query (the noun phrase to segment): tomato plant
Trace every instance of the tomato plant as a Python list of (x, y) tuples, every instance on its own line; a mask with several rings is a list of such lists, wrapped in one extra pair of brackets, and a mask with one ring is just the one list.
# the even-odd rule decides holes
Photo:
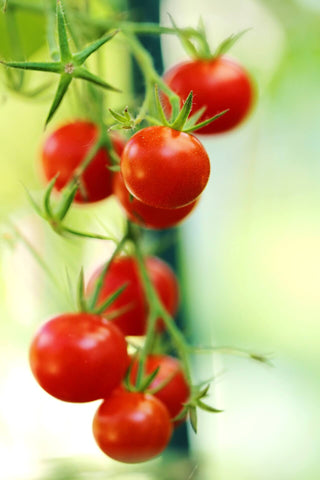
[(132, 463), (142, 462), (153, 458), (161, 453), (166, 447), (170, 439), (172, 431), (172, 427), (168, 411), (161, 401), (151, 395), (138, 392), (127, 392), (119, 389), (103, 402), (96, 413), (93, 422), (93, 433), (96, 441), (102, 451), (110, 457), (121, 462)]
[(114, 174), (113, 186), (114, 192), (129, 219), (133, 222), (144, 227), (154, 229), (166, 229), (177, 225), (187, 218), (196, 206), (198, 202), (197, 200), (183, 207), (171, 209), (156, 208), (145, 204), (132, 196), (127, 189), (123, 181), (121, 173)]
[[(4, 1), (3, 13), (7, 16), (8, 38), (15, 41), (10, 50), (17, 60), (0, 61), (0, 69), (5, 65), (6, 84), (11, 89), (30, 98), (50, 88), (51, 83), (40, 85), (33, 90), (25, 82), (24, 71), (42, 71), (59, 79), (45, 123), (49, 123), (62, 103), (73, 79), (82, 85), (77, 91), (78, 105), (90, 107), (90, 116), (65, 123), (47, 136), (40, 151), (44, 175), (49, 182), (40, 205), (29, 195), (34, 210), (61, 237), (114, 242), (115, 247), (109, 260), (94, 272), (85, 289), (85, 274), (81, 267), (77, 286), (78, 312), (61, 314), (45, 323), (37, 332), (30, 346), (30, 367), (42, 389), (60, 400), (71, 402), (87, 402), (99, 399), (103, 400), (94, 418), (93, 433), (102, 451), (114, 459), (128, 463), (149, 460), (163, 451), (169, 443), (173, 427), (189, 417), (193, 430), (197, 431), (197, 407), (214, 414), (221, 411), (205, 403), (211, 379), (199, 384), (193, 381), (189, 355), (199, 351), (206, 353), (219, 350), (215, 347), (204, 348), (191, 345), (174, 321), (179, 299), (179, 285), (171, 268), (159, 258), (147, 256), (144, 251), (144, 227), (158, 229), (175, 226), (193, 211), (209, 179), (210, 161), (204, 146), (191, 132), (218, 133), (230, 130), (243, 121), (252, 106), (254, 91), (249, 75), (241, 66), (223, 55), (244, 32), (228, 37), (212, 55), (201, 21), (198, 28), (178, 28), (172, 18), (173, 28), (125, 21), (115, 2), (97, 0), (96, 8), (90, 8), (90, 2), (69, 2), (67, 23), (64, 12), (64, 1), (32, 3)], [(101, 89), (120, 94), (120, 90), (105, 80), (102, 57), (95, 63), (87, 59), (113, 38), (120, 29), (126, 41), (125, 45), (141, 70), (145, 86), (145, 95), (141, 105), (127, 91), (120, 111), (111, 110)], [(68, 212), (78, 203), (92, 203), (109, 197), (114, 192), (128, 216), (119, 237), (110, 230), (101, 232), (83, 231), (69, 224)], [(152, 57), (139, 41), (136, 33), (177, 35), (194, 59), (175, 66), (162, 77), (155, 68)], [(26, 55), (19, 41), (19, 24), (13, 17), (21, 8), (41, 16), (46, 28), (50, 57), (49, 61), (18, 60)], [(9, 221), (16, 236), (22, 240), (61, 293), (61, 285), (37, 251)], [(127, 143), (109, 131), (120, 128), (132, 133)], [(264, 363), (265, 357), (232, 350)], [(177, 359), (163, 353), (165, 340)], [(130, 359), (127, 353), (127, 341), (136, 352)], [(57, 199), (52, 199), (53, 188), (61, 192)], [(145, 336), (142, 340), (124, 338), (124, 336)], [(104, 10), (107, 15), (98, 18), (95, 13)], [(54, 18), (57, 23), (56, 33), (53, 27)], [(91, 43), (82, 45), (90, 37)], [(10, 69), (18, 69), (15, 76)], [(132, 113), (125, 104), (128, 100)]]
[(30, 348), (30, 365), (33, 373), (40, 386), (50, 394), (58, 399), (70, 402), (88, 402), (106, 397), (122, 380), (128, 365), (127, 347), (124, 337), (116, 326), (99, 316), (83, 313), (71, 313), (57, 316), (44, 324), (35, 335)]
[(197, 138), (192, 135), (164, 126), (152, 126), (143, 129), (132, 136), (125, 146), (121, 160), (121, 170), (124, 182), (130, 193), (141, 202), (154, 207), (167, 209), (183, 207), (195, 201), (200, 195), (208, 182), (210, 171), (210, 163), (209, 158), (204, 148)]
[[(121, 256), (113, 260), (103, 279), (102, 287), (99, 295), (98, 302), (102, 302), (124, 284), (126, 287), (119, 297), (103, 313), (107, 318), (118, 312), (112, 321), (125, 335), (144, 335), (146, 331), (147, 319), (149, 310), (148, 303), (143, 287), (139, 273), (139, 269), (135, 258), (130, 256)], [(177, 279), (169, 266), (163, 261), (156, 257), (148, 257), (146, 260), (146, 267), (151, 281), (167, 311), (173, 316), (177, 309), (179, 296)], [(89, 280), (87, 289), (88, 295), (92, 292), (97, 281), (101, 274), (103, 267), (97, 269)], [(157, 328), (162, 331), (163, 325), (159, 318)]]
[[(66, 124), (53, 131), (45, 140), (42, 147), (41, 156), (43, 170), (47, 179), (50, 180), (57, 175), (55, 186), (56, 190), (61, 190), (74, 178), (86, 157), (95, 144), (98, 140), (99, 130), (95, 124), (84, 120), (77, 120)], [(112, 194), (112, 172), (108, 169), (111, 165), (110, 155), (105, 147), (99, 147), (93, 158), (77, 180), (79, 187), (74, 200), (80, 203), (90, 203), (105, 199)], [(121, 155), (125, 143), (119, 137), (113, 136), (113, 146), (117, 154)]]
[[(152, 354), (147, 357), (145, 364), (145, 374), (150, 374), (159, 368), (157, 375), (148, 387), (149, 390), (158, 389), (153, 395), (163, 402), (169, 412), (171, 420), (178, 415), (183, 408), (183, 404), (187, 402), (190, 394), (190, 387), (186, 380), (179, 361), (177, 359), (167, 355), (161, 354)], [(138, 362), (135, 357), (132, 362), (130, 374), (130, 381), (134, 384), (137, 376)]]
[[(229, 111), (213, 122), (197, 130), (197, 133), (206, 134), (212, 134), (226, 132), (234, 128), (242, 122), (248, 114), (252, 106), (254, 99), (254, 89), (252, 81), (247, 71), (238, 63), (234, 60), (225, 56), (219, 56), (208, 59), (199, 59), (187, 61), (174, 66), (164, 74), (164, 80), (171, 89), (179, 95), (181, 102), (185, 100), (191, 91), (193, 91), (193, 104), (191, 114), (204, 107), (207, 108), (198, 121), (203, 121), (225, 110)], [(171, 107), (166, 96), (163, 94), (162, 99), (167, 114), (170, 115), (171, 111)]]

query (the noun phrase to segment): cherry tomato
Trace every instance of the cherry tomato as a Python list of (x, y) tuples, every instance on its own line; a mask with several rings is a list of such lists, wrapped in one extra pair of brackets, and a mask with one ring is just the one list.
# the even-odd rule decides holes
[(114, 175), (113, 184), (114, 193), (124, 209), (129, 219), (133, 222), (144, 227), (154, 229), (163, 229), (175, 226), (185, 219), (191, 212), (194, 209), (198, 202), (197, 200), (183, 207), (175, 209), (165, 209), (152, 207), (143, 203), (131, 196), (124, 184), (121, 173), (120, 172)]
[(168, 411), (161, 401), (151, 395), (142, 393), (132, 392), (127, 392), (119, 389), (103, 402), (96, 413), (93, 422), (93, 434), (98, 445), (105, 454), (116, 460), (127, 463), (136, 463), (146, 461), (158, 455), (165, 449), (169, 442), (172, 432), (172, 427)]
[[(165, 73), (164, 80), (171, 89), (179, 95), (181, 99), (181, 104), (185, 100), (191, 91), (193, 91), (193, 105), (191, 114), (205, 106), (207, 110), (198, 121), (203, 121), (227, 109), (230, 109), (223, 116), (206, 126), (198, 130), (197, 133), (210, 134), (221, 133), (231, 130), (242, 122), (249, 112), (252, 106), (254, 97), (254, 87), (249, 75), (242, 66), (233, 60), (225, 56), (221, 56), (210, 60), (193, 60), (178, 64)], [(166, 113), (171, 114), (171, 107), (167, 98), (163, 94), (162, 98)]]
[[(95, 124), (85, 121), (78, 120), (64, 125), (59, 128), (50, 134), (45, 141), (42, 148), (42, 163), (44, 172), (47, 179), (51, 180), (57, 173), (58, 175), (55, 185), (55, 189), (59, 190), (63, 189), (72, 178), (76, 170), (81, 164), (97, 139), (99, 132), (98, 128)], [(80, 178), (80, 184), (74, 200), (79, 203), (89, 203), (98, 201), (106, 198), (112, 194), (112, 172), (108, 168), (111, 164), (109, 154), (105, 148), (100, 148)], [(115, 151), (116, 151), (120, 157), (124, 146), (123, 140), (118, 137), (114, 136), (112, 140)]]
[[(146, 327), (148, 314), (148, 304), (147, 300), (140, 277), (138, 266), (134, 257), (126, 256), (119, 256), (111, 264), (105, 276), (98, 300), (98, 305), (105, 300), (120, 287), (127, 283), (126, 288), (120, 295), (103, 314), (107, 318), (115, 312), (120, 311), (119, 315), (112, 319), (112, 322), (121, 330), (124, 335), (144, 335), (146, 331)], [(171, 268), (164, 262), (156, 257), (150, 257), (146, 259), (147, 269), (152, 282), (157, 291), (159, 296), (168, 312), (173, 316), (177, 311), (179, 294), (177, 280)], [(88, 282), (87, 293), (90, 295), (103, 268), (102, 266), (93, 275)], [(162, 331), (163, 325), (159, 318), (157, 329)]]
[[(149, 355), (146, 360), (145, 367), (145, 374), (149, 374), (156, 370), (159, 366), (159, 370), (155, 378), (147, 389), (151, 390), (156, 388), (164, 382), (169, 380), (167, 384), (153, 395), (163, 402), (170, 414), (170, 418), (174, 418), (179, 414), (183, 407), (183, 403), (187, 402), (190, 395), (190, 388), (185, 378), (179, 361), (171, 356), (157, 354), (159, 355)], [(135, 384), (138, 366), (138, 359), (133, 359), (130, 376), (131, 383)], [(180, 422), (179, 420), (176, 424), (177, 426)]]
[(192, 135), (163, 126), (152, 126), (141, 130), (131, 137), (124, 149), (121, 160), (121, 170), (124, 182), (130, 193), (140, 201), (153, 207), (167, 209), (182, 207), (195, 201), (199, 196), (205, 187), (209, 178), (210, 170), (209, 158), (204, 148), (197, 138)]
[(99, 316), (85, 313), (68, 313), (56, 317), (47, 322), (39, 329), (32, 342), (30, 350), (30, 363), (31, 369), (40, 386), (50, 394), (58, 399), (70, 402), (86, 402), (104, 398), (116, 387), (121, 383), (128, 365), (127, 345), (123, 335), (116, 326)]

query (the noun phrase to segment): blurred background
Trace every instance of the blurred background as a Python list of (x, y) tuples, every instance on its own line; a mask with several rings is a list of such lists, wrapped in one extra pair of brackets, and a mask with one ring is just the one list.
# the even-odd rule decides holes
[[(230, 34), (246, 28), (252, 28), (233, 48), (230, 55), (238, 59), (251, 73), (256, 82), (258, 94), (257, 104), (248, 121), (234, 132), (209, 138), (201, 138), (210, 155), (213, 173), (198, 208), (179, 230), (179, 268), (188, 329), (197, 344), (234, 346), (260, 353), (273, 353), (274, 369), (237, 357), (203, 355), (193, 360), (195, 377), (200, 380), (215, 375), (210, 402), (225, 411), (220, 415), (200, 414), (198, 435), (189, 432), (191, 451), (182, 458), (166, 459), (172, 467), (156, 476), (161, 460), (156, 460), (147, 466), (127, 467), (108, 460), (98, 451), (91, 434), (91, 418), (97, 405), (63, 404), (43, 393), (31, 376), (27, 359), (30, 340), (37, 326), (49, 317), (72, 307), (73, 301), (67, 278), (74, 282), (82, 263), (88, 275), (110, 251), (111, 246), (99, 241), (83, 242), (58, 238), (34, 213), (26, 197), (24, 186), (37, 198), (41, 197), (42, 178), (39, 172), (39, 150), (44, 135), (43, 126), (52, 92), (45, 91), (38, 99), (23, 97), (5, 88), (3, 70), (0, 85), (0, 465), (0, 478), (4, 480), (37, 478), (68, 479), (87, 477), (148, 480), (154, 478), (236, 480), (318, 480), (320, 475), (318, 455), (320, 444), (320, 383), (318, 370), (320, 363), (320, 316), (319, 297), (320, 275), (320, 188), (319, 82), (320, 74), (320, 2), (314, 0), (198, 0), (174, 0), (162, 0), (160, 7), (161, 24), (169, 25), (168, 11), (181, 26), (197, 25), (199, 16), (203, 17), (212, 47)], [(74, 209), (70, 217), (71, 224), (90, 230), (108, 229), (118, 235), (124, 222), (119, 208), (111, 198), (97, 206)], [(24, 13), (17, 16), (18, 24), (24, 28), (26, 55), (35, 60), (48, 58), (43, 21), (38, 14)], [(132, 88), (128, 59), (122, 44), (115, 41), (105, 48), (105, 68), (110, 82), (128, 92)], [(186, 58), (178, 39), (163, 35), (162, 47), (165, 69)], [(74, 92), (58, 114), (51, 128), (63, 120), (78, 114)], [(9, 44), (2, 12), (0, 18), (0, 55), (6, 59), (15, 57)], [(30, 243), (46, 262), (52, 278), (41, 269), (30, 253)], [(28, 87), (31, 91), (45, 75), (30, 77)], [(122, 107), (117, 98), (111, 95), (110, 106)], [(126, 10), (125, 2), (111, 2), (121, 11)]]

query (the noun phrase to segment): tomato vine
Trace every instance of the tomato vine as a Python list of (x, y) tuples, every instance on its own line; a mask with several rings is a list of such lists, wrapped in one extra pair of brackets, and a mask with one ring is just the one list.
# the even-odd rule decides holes
[[(81, 267), (77, 288), (79, 312), (62, 314), (43, 325), (34, 338), (30, 351), (31, 368), (40, 385), (50, 394), (64, 401), (80, 402), (104, 399), (94, 419), (94, 434), (102, 450), (113, 458), (130, 462), (147, 460), (160, 453), (168, 443), (172, 428), (189, 418), (193, 429), (197, 430), (197, 407), (215, 414), (222, 411), (205, 403), (211, 381), (196, 385), (191, 372), (190, 355), (194, 353), (226, 353), (237, 354), (265, 363), (269, 361), (264, 356), (226, 347), (202, 347), (191, 345), (174, 321), (174, 309), (168, 308), (159, 288), (161, 283), (166, 295), (173, 294), (175, 277), (166, 283), (156, 275), (171, 276), (163, 269), (153, 274), (143, 249), (143, 227), (160, 228), (175, 226), (194, 210), (208, 180), (210, 172), (210, 160), (200, 140), (191, 133), (218, 133), (214, 126), (224, 122), (225, 130), (234, 128), (248, 114), (252, 91), (250, 75), (240, 69), (247, 82), (248, 101), (245, 108), (237, 112), (240, 100), (230, 100), (226, 84), (218, 87), (220, 103), (215, 103), (216, 92), (207, 87), (212, 78), (202, 80), (189, 74), (175, 82), (169, 72), (163, 76), (156, 71), (152, 57), (138, 39), (137, 34), (159, 35), (166, 34), (177, 36), (192, 58), (189, 65), (194, 72), (199, 64), (202, 76), (226, 61), (223, 55), (244, 32), (228, 37), (212, 54), (202, 20), (197, 28), (178, 28), (173, 18), (171, 28), (151, 23), (140, 24), (119, 18), (115, 14), (98, 18), (92, 15), (88, 2), (75, 8), (66, 7), (61, 0), (49, 1), (44, 5), (17, 0), (6, 0), (2, 9), (12, 29), (15, 12), (22, 10), (45, 16), (47, 23), (47, 38), (51, 60), (42, 62), (22, 61), (19, 43), (16, 49), (17, 60), (1, 60), (10, 88), (23, 94), (27, 94), (23, 87), (24, 71), (40, 71), (60, 77), (44, 126), (51, 122), (74, 80), (85, 82), (84, 100), (92, 109), (85, 119), (76, 119), (53, 131), (44, 142), (42, 149), (43, 165), (48, 182), (41, 206), (28, 194), (35, 211), (61, 236), (76, 236), (84, 239), (113, 240), (116, 245), (111, 257), (100, 269), (91, 284), (86, 285), (84, 272)], [(110, 41), (125, 44), (141, 70), (145, 83), (145, 96), (138, 107), (134, 101), (120, 111), (106, 109), (102, 91), (121, 92), (119, 88), (89, 69), (87, 60)], [(91, 203), (103, 200), (114, 193), (119, 196), (128, 217), (122, 239), (118, 242), (112, 236), (73, 229), (67, 222), (68, 213), (78, 202)], [(114, 428), (125, 443), (120, 420), (135, 429), (132, 447), (112, 443)], [(172, 359), (164, 349), (157, 358), (154, 347), (158, 340), (161, 347), (161, 329), (166, 331), (178, 360)], [(170, 404), (178, 377), (184, 391), (170, 418), (165, 403)], [(52, 278), (47, 265), (15, 226), (11, 224), (10, 228), (27, 246), (34, 257)], [(122, 318), (138, 305), (139, 329), (128, 328)], [(142, 414), (144, 404), (157, 413), (144, 419), (146, 430), (131, 420), (135, 412)], [(114, 266), (124, 257), (127, 261), (124, 279), (114, 281), (111, 276)], [(89, 30), (87, 46), (83, 46), (73, 22)], [(143, 343), (139, 346), (124, 338), (129, 335), (144, 336)], [(145, 445), (150, 440), (150, 430), (157, 432), (151, 449)], [(9, 73), (12, 68), (21, 72), (17, 82)], [(127, 357), (126, 344), (133, 345), (134, 355)], [(69, 369), (76, 372), (74, 380), (69, 382)], [(123, 183), (118, 189), (113, 186), (116, 178)], [(110, 291), (105, 287), (108, 280), (114, 288)], [(159, 428), (158, 415), (166, 428)], [(121, 137), (114, 133), (114, 128), (122, 131)], [(61, 191), (57, 199), (53, 190)], [(179, 64), (175, 71), (184, 71)], [(134, 295), (128, 294), (133, 285)], [(127, 143), (125, 132), (131, 136)], [(228, 123), (230, 117), (237, 120)]]

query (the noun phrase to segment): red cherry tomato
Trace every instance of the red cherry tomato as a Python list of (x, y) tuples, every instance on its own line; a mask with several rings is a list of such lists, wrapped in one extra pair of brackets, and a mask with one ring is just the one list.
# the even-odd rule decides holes
[[(84, 160), (90, 149), (94, 145), (99, 133), (98, 128), (95, 124), (85, 121), (80, 120), (64, 125), (51, 133), (44, 142), (42, 149), (42, 163), (44, 172), (47, 179), (51, 180), (57, 173), (58, 175), (55, 185), (55, 189), (59, 190), (63, 189), (72, 178), (76, 170)], [(89, 203), (98, 201), (106, 198), (112, 194), (112, 173), (107, 167), (111, 165), (109, 154), (105, 148), (100, 148), (80, 178), (80, 184), (74, 200), (79, 203)], [(120, 157), (125, 143), (118, 137), (114, 136), (112, 140), (116, 152)]]
[(165, 209), (152, 207), (143, 203), (131, 196), (124, 184), (121, 173), (114, 174), (113, 185), (114, 193), (124, 209), (129, 219), (133, 222), (144, 227), (154, 229), (165, 229), (175, 226), (185, 219), (191, 212), (194, 209), (198, 202), (197, 200), (187, 205), (187, 206), (175, 209)]
[[(127, 286), (117, 299), (102, 313), (107, 317), (118, 310), (122, 313), (112, 319), (112, 322), (122, 331), (124, 335), (144, 335), (146, 332), (146, 326), (148, 314), (148, 304), (140, 277), (137, 263), (133, 257), (125, 256), (121, 256), (116, 258), (111, 264), (104, 278), (103, 285), (98, 300), (98, 305), (105, 300), (120, 287), (127, 283)], [(177, 311), (179, 293), (177, 280), (171, 268), (164, 262), (156, 257), (150, 257), (146, 259), (146, 266), (152, 282), (155, 287), (162, 302), (169, 313), (173, 316)], [(102, 266), (93, 275), (88, 282), (87, 293), (90, 295), (103, 268)], [(157, 326), (158, 330), (163, 330), (163, 325), (159, 320)]]
[(172, 431), (172, 427), (167, 409), (158, 399), (151, 395), (140, 393), (127, 392), (119, 389), (103, 402), (96, 413), (93, 422), (93, 431), (94, 437), (98, 445), (105, 454), (116, 460), (127, 463), (136, 463), (146, 461), (158, 455), (165, 449), (169, 442)]
[(110, 394), (113, 389), (119, 385), (125, 374), (128, 364), (127, 346), (123, 335), (116, 326), (99, 316), (83, 313), (70, 313), (58, 316), (45, 323), (39, 330), (33, 339), (30, 349), (30, 363), (31, 369), (40, 386), (50, 394), (58, 399), (70, 402), (86, 402), (104, 398)]
[[(156, 376), (148, 388), (151, 390), (158, 387), (161, 384), (169, 379), (168, 383), (155, 393), (153, 395), (163, 402), (167, 408), (171, 419), (177, 416), (183, 408), (183, 403), (187, 402), (190, 395), (190, 388), (185, 378), (179, 361), (172, 357), (165, 355), (149, 355), (146, 360), (145, 367), (145, 374), (149, 374), (156, 370), (156, 368), (160, 367)], [(135, 384), (137, 374), (138, 364), (137, 359), (133, 359), (130, 376), (131, 383)], [(180, 422), (179, 420), (176, 424), (177, 426)]]
[[(197, 133), (210, 134), (221, 133), (231, 130), (242, 122), (249, 112), (252, 106), (254, 97), (254, 88), (249, 75), (242, 66), (233, 60), (224, 56), (222, 56), (209, 60), (193, 60), (178, 64), (165, 73), (164, 79), (168, 86), (181, 97), (181, 103), (185, 101), (190, 92), (193, 91), (193, 105), (191, 114), (205, 106), (206, 110), (198, 122), (203, 121), (227, 109), (230, 109), (223, 116), (206, 126), (198, 130)], [(166, 113), (171, 114), (171, 107), (167, 98), (163, 94), (162, 99)]]
[(196, 200), (204, 189), (209, 178), (210, 170), (209, 158), (204, 148), (197, 138), (192, 135), (163, 126), (152, 126), (141, 130), (131, 137), (124, 149), (121, 160), (121, 170), (124, 182), (130, 193), (140, 201), (153, 207), (167, 209), (183, 207)]

